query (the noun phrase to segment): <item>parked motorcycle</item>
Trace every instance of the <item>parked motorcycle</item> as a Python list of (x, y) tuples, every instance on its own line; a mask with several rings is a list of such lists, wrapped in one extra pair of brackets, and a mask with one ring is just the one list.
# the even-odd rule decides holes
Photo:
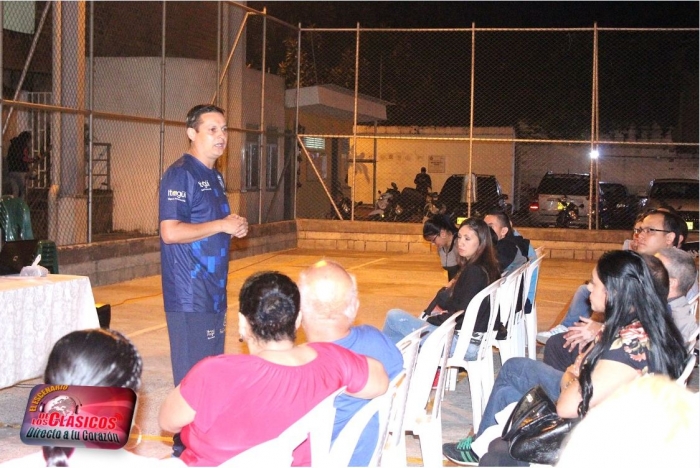
[(395, 220), (401, 222), (419, 222), (421, 221), (425, 204), (425, 194), (412, 187), (405, 187), (402, 191), (396, 202), (395, 209)]
[(368, 219), (378, 221), (394, 221), (396, 216), (395, 209), (400, 193), (397, 186), (394, 182), (391, 182), (391, 187), (389, 188), (383, 193), (379, 190), (379, 196), (375, 205), (375, 209), (368, 214)]
[[(340, 219), (347, 220), (351, 219), (351, 210), (352, 202), (350, 198), (342, 194), (338, 194), (334, 200), (336, 205), (341, 215)], [(331, 204), (329, 212), (327, 216), (328, 219), (339, 219), (337, 214), (332, 204)], [(355, 208), (362, 205), (363, 201), (359, 201), (355, 204)]]
[(423, 222), (427, 221), (431, 217), (438, 214), (444, 214), (446, 211), (446, 206), (442, 203), (439, 202), (439, 192), (431, 192), (426, 195), (425, 205), (423, 212)]
[(570, 228), (573, 222), (579, 219), (579, 208), (584, 208), (583, 204), (577, 206), (573, 201), (564, 196), (564, 197), (558, 199), (557, 208), (559, 212), (556, 218), (556, 227), (565, 228)]

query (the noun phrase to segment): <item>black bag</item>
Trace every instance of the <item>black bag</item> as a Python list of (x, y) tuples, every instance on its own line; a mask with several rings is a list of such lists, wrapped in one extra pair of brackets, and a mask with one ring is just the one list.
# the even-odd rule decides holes
[(563, 441), (580, 419), (567, 419), (559, 417), (556, 410), (556, 406), (551, 400), (542, 387), (538, 385), (527, 392), (520, 400), (511, 414), (503, 430), (502, 438), (509, 443), (509, 452), (512, 457), (518, 460), (533, 463), (552, 465), (557, 463)]

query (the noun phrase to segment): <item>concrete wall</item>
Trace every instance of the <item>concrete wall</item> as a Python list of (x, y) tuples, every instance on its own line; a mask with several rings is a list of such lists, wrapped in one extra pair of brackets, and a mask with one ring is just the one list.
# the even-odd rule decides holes
[[(306, 249), (349, 250), (387, 252), (420, 253), (436, 252), (434, 245), (422, 239), (422, 225), (406, 223), (381, 223), (365, 221), (342, 221), (298, 219), (298, 247)], [(517, 228), (521, 235), (531, 240), (534, 247), (544, 246), (545, 257), (554, 258), (562, 258), (586, 260), (594, 260), (600, 257), (605, 251), (619, 249), (629, 233), (625, 231), (590, 231), (575, 229), (551, 229)]]
[[(136, 278), (160, 274), (160, 241), (158, 236), (103, 242), (91, 244), (58, 247), (59, 269), (60, 274), (68, 274), (89, 276), (92, 286), (111, 284)], [(295, 248), (297, 243), (296, 223), (291, 221), (259, 225), (251, 225), (247, 237), (243, 239), (232, 239), (230, 257), (234, 259)]]
[[(300, 219), (296, 221), (285, 221), (261, 225), (251, 225), (247, 238), (232, 240), (230, 258), (235, 259), (296, 248), (319, 250), (349, 250), (381, 252), (422, 253), (435, 252), (435, 246), (422, 239), (422, 225), (405, 223), (383, 223), (360, 221), (340, 221)], [(93, 286), (110, 284), (160, 274), (160, 242), (158, 236), (58, 247), (59, 273), (89, 276)], [(618, 249), (629, 234), (625, 231), (589, 231), (574, 229), (552, 229), (518, 228), (519, 232), (531, 241), (534, 247), (544, 246), (546, 257), (588, 260), (597, 259), (604, 251)]]
[[(469, 141), (430, 140), (430, 136), (439, 137), (469, 137), (469, 127), (377, 127), (377, 135), (418, 136), (426, 138), (421, 140), (407, 139), (378, 139), (376, 145), (377, 174), (376, 189), (384, 191), (392, 182), (396, 182), (400, 190), (404, 187), (415, 187), (414, 178), (422, 166), (426, 167), (431, 178), (433, 190), (439, 192), (447, 178), (453, 174), (470, 172), (469, 163)], [(491, 174), (496, 176), (501, 185), (503, 192), (512, 198), (514, 175), (514, 146), (512, 142), (475, 142), (472, 149), (473, 155), (471, 166), (471, 172), (479, 174)], [(369, 162), (357, 163), (355, 174), (356, 188), (356, 200), (367, 202), (372, 201), (373, 179), (373, 165)], [(514, 130), (509, 127), (474, 128), (474, 138), (514, 138)], [(373, 138), (357, 138), (358, 159), (375, 160), (375, 143)], [(360, 126), (357, 134), (370, 135), (375, 134), (372, 126)], [(444, 165), (437, 164), (444, 160)]]

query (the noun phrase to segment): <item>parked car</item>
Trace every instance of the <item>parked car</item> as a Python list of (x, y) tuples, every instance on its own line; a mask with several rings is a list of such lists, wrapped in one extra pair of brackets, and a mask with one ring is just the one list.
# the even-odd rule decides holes
[(508, 196), (502, 193), (501, 186), (494, 175), (471, 174), (472, 185), (471, 196), (469, 194), (468, 185), (470, 177), (465, 174), (452, 174), (445, 182), (438, 196), (438, 206), (444, 205), (446, 213), (454, 219), (467, 216), (468, 201), (471, 201), (471, 216), (478, 216), (483, 215), (488, 211), (494, 208), (499, 208), (510, 214), (512, 210), (512, 205), (507, 203)]
[(606, 221), (605, 227), (616, 229), (630, 229), (634, 226), (634, 221), (639, 211), (639, 201), (637, 196), (630, 194), (626, 186), (620, 183), (600, 182), (600, 186), (603, 193), (604, 199), (601, 215)]
[(692, 179), (654, 179), (650, 183), (646, 199), (642, 200), (641, 206), (643, 210), (653, 209), (663, 207), (668, 207), (672, 208), (686, 221), (689, 231), (698, 231), (699, 188), (699, 184), (698, 180)]
[[(531, 221), (536, 226), (556, 226), (558, 213), (565, 208), (564, 200), (568, 203), (573, 202), (579, 209), (577, 219), (571, 221), (570, 225), (577, 227), (587, 227), (590, 214), (595, 216), (595, 209), (591, 210), (590, 195), (590, 175), (586, 173), (553, 173), (551, 171), (546, 173), (539, 184), (536, 197), (529, 205)], [(597, 186), (599, 201), (599, 210), (604, 204), (604, 197), (601, 188)], [(604, 226), (607, 220), (600, 219), (600, 226)]]

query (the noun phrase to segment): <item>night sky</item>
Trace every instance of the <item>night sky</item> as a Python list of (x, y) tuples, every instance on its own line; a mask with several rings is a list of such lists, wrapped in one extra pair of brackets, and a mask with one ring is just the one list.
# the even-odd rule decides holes
[(433, 27), (470, 27), (474, 21), (477, 27), (591, 27), (596, 20), (599, 27), (699, 27), (698, 2), (653, 2), (641, 1), (619, 2), (571, 2), (567, 1), (547, 2), (417, 2), (248, 2), (249, 7), (260, 10), (266, 6), (269, 14), (295, 25), (300, 21), (303, 27), (355, 27), (358, 21), (362, 27), (404, 27), (408, 28)]

